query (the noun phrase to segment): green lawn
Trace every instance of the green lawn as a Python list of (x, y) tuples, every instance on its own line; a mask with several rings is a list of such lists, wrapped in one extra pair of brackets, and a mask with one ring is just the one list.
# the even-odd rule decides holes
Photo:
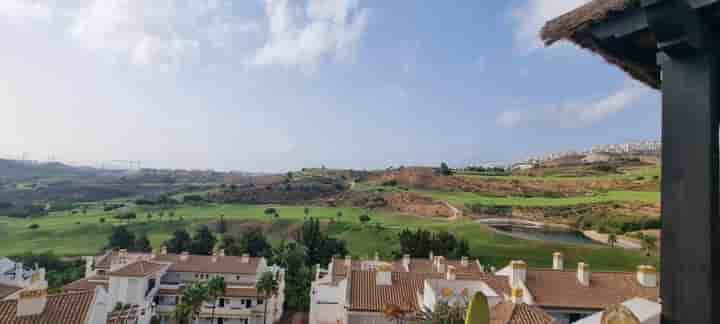
[(484, 205), (493, 206), (499, 205), (504, 206), (544, 207), (553, 206), (562, 206), (615, 201), (636, 201), (652, 203), (659, 203), (660, 199), (660, 192), (618, 191), (610, 191), (606, 193), (595, 193), (590, 196), (585, 196), (562, 198), (528, 197), (491, 197), (469, 192), (451, 191), (452, 192), (442, 191), (416, 190), (411, 190), (426, 196), (445, 201), (457, 206), (465, 206), (465, 204), (475, 204), (479, 203)]
[[(512, 259), (523, 259), (533, 266), (550, 266), (552, 251), (563, 251), (570, 265), (580, 261), (590, 262), (596, 270), (632, 270), (637, 265), (643, 263), (657, 263), (657, 259), (649, 260), (639, 253), (604, 247), (564, 245), (518, 239), (495, 233), (484, 226), (466, 221), (453, 222), (380, 212), (371, 212), (372, 224), (363, 226), (357, 219), (365, 210), (354, 208), (310, 207), (310, 216), (325, 219), (333, 219), (339, 210), (343, 213), (341, 220), (328, 225), (328, 231), (334, 236), (346, 241), (352, 254), (356, 256), (370, 256), (376, 251), (387, 258), (398, 248), (397, 233), (404, 228), (424, 228), (434, 230), (447, 230), (467, 239), (470, 243), (473, 252), (483, 263), (502, 266)], [(0, 255), (10, 255), (28, 252), (51, 251), (59, 255), (85, 255), (97, 253), (105, 244), (113, 226), (123, 222), (112, 218), (113, 212), (103, 212), (98, 205), (92, 205), (87, 214), (54, 213), (48, 216), (30, 219), (20, 219), (0, 217)], [(153, 246), (158, 247), (176, 228), (191, 228), (199, 224), (212, 224), (221, 214), (231, 223), (248, 221), (270, 223), (268, 232), (274, 243), (285, 237), (290, 228), (301, 223), (304, 217), (303, 206), (272, 206), (279, 210), (280, 218), (271, 218), (262, 212), (269, 206), (229, 204), (211, 204), (200, 206), (182, 206), (175, 210), (175, 217), (170, 221), (166, 215), (161, 221), (156, 214), (148, 220), (145, 212), (138, 213), (138, 219), (132, 221), (131, 228), (136, 231), (147, 231)], [(36, 230), (27, 228), (32, 223), (40, 225)], [(105, 218), (105, 223), (99, 222), (100, 218)]]

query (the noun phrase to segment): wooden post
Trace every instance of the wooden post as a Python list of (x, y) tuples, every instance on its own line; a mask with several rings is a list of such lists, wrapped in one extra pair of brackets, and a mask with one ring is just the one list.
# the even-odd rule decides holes
[(720, 292), (720, 237), (718, 207), (718, 83), (718, 67), (716, 54), (699, 53), (688, 57), (667, 59), (662, 64), (663, 75), (662, 124), (662, 219), (663, 223), (661, 242), (661, 294), (663, 306), (663, 324), (698, 323), (720, 323), (720, 295), (711, 292)]

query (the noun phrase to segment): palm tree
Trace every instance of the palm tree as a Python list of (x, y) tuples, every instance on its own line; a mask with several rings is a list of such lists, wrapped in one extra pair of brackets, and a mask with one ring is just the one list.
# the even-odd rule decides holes
[(226, 287), (226, 284), (223, 277), (214, 277), (207, 281), (208, 299), (210, 301), (212, 301), (213, 305), (212, 309), (211, 320), (210, 322), (213, 323), (214, 319), (214, 316), (217, 300), (219, 297), (224, 295)]
[(268, 303), (268, 297), (276, 295), (279, 288), (278, 283), (273, 273), (268, 271), (263, 273), (256, 284), (257, 291), (265, 297), (264, 306), (264, 311), (263, 324), (266, 324), (267, 309)]
[(180, 304), (179, 303), (175, 309), (174, 316), (179, 323), (183, 323), (189, 319), (196, 320), (199, 316), (203, 304), (208, 298), (208, 285), (204, 282), (196, 282), (186, 287), (183, 293)]
[(612, 246), (610, 247), (614, 247), (615, 245), (618, 241), (616, 234), (612, 233), (608, 235), (607, 240), (608, 244)]

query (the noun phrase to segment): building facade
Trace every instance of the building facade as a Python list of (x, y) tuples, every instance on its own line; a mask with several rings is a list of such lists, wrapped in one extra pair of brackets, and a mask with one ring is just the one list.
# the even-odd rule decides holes
[[(182, 302), (183, 288), (195, 282), (208, 280), (214, 277), (223, 277), (226, 284), (225, 293), (212, 303), (203, 303), (197, 323), (204, 324), (216, 323), (221, 324), (272, 324), (281, 318), (284, 299), (284, 269), (268, 265), (264, 258), (257, 258), (246, 256), (227, 256), (222, 249), (212, 256), (192, 255), (188, 253), (174, 254), (168, 253), (164, 247), (159, 251), (148, 253), (130, 253), (126, 251), (110, 251), (98, 257), (86, 257), (86, 277), (64, 287), (68, 291), (82, 291), (98, 287), (106, 288), (109, 293), (112, 304), (137, 308), (138, 324), (150, 323), (151, 318), (156, 317), (163, 323), (174, 323), (174, 312), (178, 304)], [(259, 293), (255, 287), (258, 279), (264, 272), (270, 272), (275, 275), (279, 285), (278, 294), (267, 297)]]
[(333, 259), (327, 269), (318, 269), (311, 293), (310, 324), (390, 324), (394, 322), (385, 315), (387, 308), (397, 309), (408, 316), (415, 316), (425, 309), (433, 310), (439, 302), (451, 304), (459, 302), (466, 302), (479, 291), (486, 296), (492, 314), (502, 315), (508, 309), (522, 309), (551, 316), (553, 323), (563, 324), (572, 323), (615, 304), (637, 297), (657, 301), (659, 293), (656, 270), (648, 266), (641, 266), (636, 273), (626, 272), (591, 272), (588, 264), (580, 263), (575, 271), (564, 270), (562, 254), (557, 253), (553, 255), (554, 268), (550, 269), (529, 269), (524, 261), (513, 261), (506, 267), (495, 272), (489, 271), (475, 259), (448, 260), (441, 256), (430, 256), (426, 258), (411, 258), (407, 255), (397, 261)]

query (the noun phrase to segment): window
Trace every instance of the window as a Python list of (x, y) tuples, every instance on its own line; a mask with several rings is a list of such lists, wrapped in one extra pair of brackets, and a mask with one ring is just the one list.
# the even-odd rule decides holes
[(258, 299), (257, 302), (258, 305), (262, 305), (264, 302), (264, 300), (262, 299)]
[(240, 275), (236, 276), (236, 281), (239, 281), (240, 280), (240, 276), (238, 276)]
[(220, 298), (219, 301), (219, 307), (225, 307), (225, 298)]

